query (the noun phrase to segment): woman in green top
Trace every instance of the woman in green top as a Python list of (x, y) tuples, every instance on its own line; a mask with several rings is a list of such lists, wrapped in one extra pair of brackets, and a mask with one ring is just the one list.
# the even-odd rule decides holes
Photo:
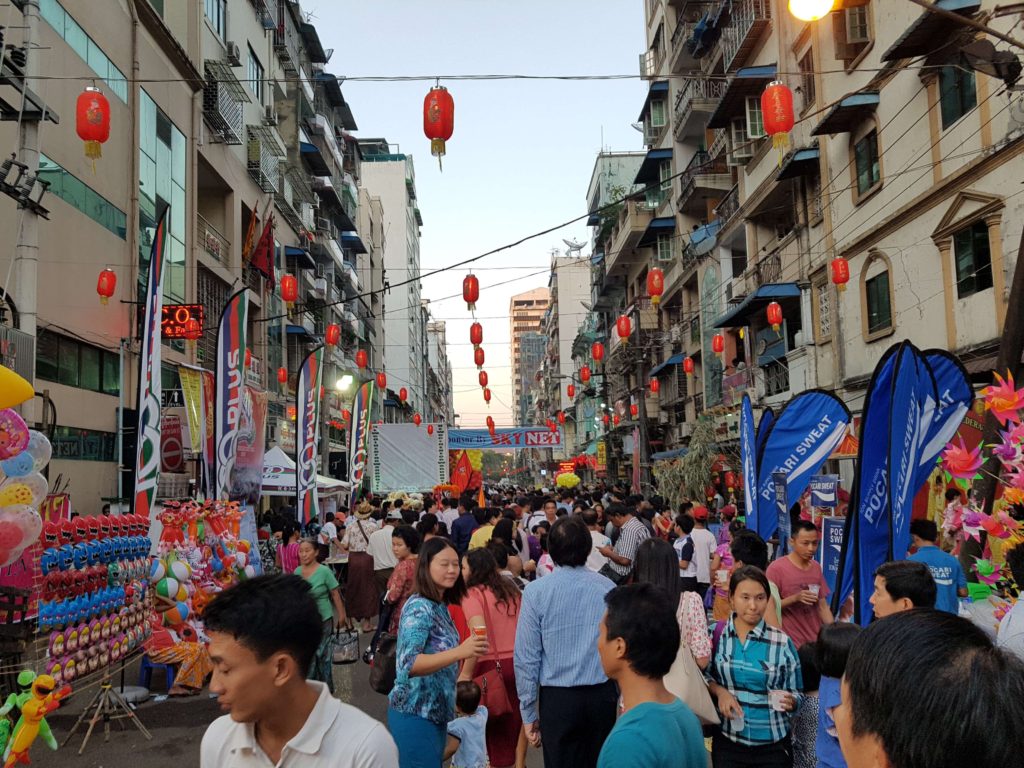
[(331, 569), (317, 562), (318, 546), (313, 539), (303, 539), (299, 546), (299, 565), (293, 572), (309, 582), (311, 593), (316, 601), (323, 623), (323, 631), (322, 638), (309, 673), (310, 679), (325, 683), (333, 694), (332, 651), (331, 635), (335, 627), (341, 629), (347, 622), (346, 612), (340, 596), (338, 581)]

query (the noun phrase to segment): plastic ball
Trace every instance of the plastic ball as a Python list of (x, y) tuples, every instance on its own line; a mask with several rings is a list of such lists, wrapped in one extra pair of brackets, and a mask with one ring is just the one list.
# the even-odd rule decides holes
[(167, 577), (156, 582), (155, 586), (156, 594), (161, 597), (170, 599), (174, 599), (179, 591), (180, 585), (176, 579)]
[(191, 580), (192, 570), (186, 561), (176, 560), (169, 564), (168, 570), (171, 576), (172, 576), (181, 582), (185, 582)]
[(189, 610), (187, 604), (183, 602), (177, 602), (174, 607), (165, 612), (163, 616), (163, 621), (166, 626), (174, 626), (182, 623), (189, 617)]
[(167, 570), (165, 564), (160, 560), (154, 560), (150, 570), (149, 580), (154, 583), (161, 581), (167, 574)]
[(256, 575), (256, 571), (253, 565), (246, 565), (244, 569), (245, 576), (248, 578), (254, 578)]

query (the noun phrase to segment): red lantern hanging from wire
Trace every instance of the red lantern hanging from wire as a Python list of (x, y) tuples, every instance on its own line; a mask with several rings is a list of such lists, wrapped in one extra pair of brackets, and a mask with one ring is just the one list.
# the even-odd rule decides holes
[(482, 325), (478, 322), (474, 322), (470, 327), (470, 341), (475, 348), (481, 346), (483, 339), (483, 332)]
[(284, 367), (280, 367), (277, 371), (277, 379), (280, 384), (286, 384), (288, 380), (288, 370)]
[(609, 415), (610, 414), (605, 413), (602, 418), (603, 424), (606, 426), (610, 423), (611, 419)]
[(684, 371), (687, 376), (693, 376), (695, 369), (695, 363), (692, 357), (688, 356), (684, 358), (683, 365)]
[(296, 277), (287, 273), (281, 279), (281, 297), (289, 309), (298, 299), (298, 283)]
[(481, 387), (488, 387), (488, 375), (486, 371), (480, 371), (478, 375), (478, 382)]
[(630, 413), (633, 418), (637, 418), (639, 414), (639, 406), (635, 403), (630, 404)]
[(649, 270), (647, 275), (646, 282), (647, 292), (650, 298), (653, 306), (657, 307), (664, 292), (664, 274), (662, 269), (655, 267)]
[(765, 134), (772, 138), (774, 148), (779, 154), (779, 160), (780, 166), (789, 143), (789, 133), (793, 127), (795, 122), (792, 91), (780, 81), (772, 81), (761, 94), (761, 105)]
[(422, 419), (421, 415), (419, 413), (415, 413), (412, 418), (412, 420), (415, 426), (418, 427), (421, 425)]
[(93, 169), (95, 173), (95, 160), (102, 156), (101, 145), (109, 139), (110, 131), (110, 107), (107, 99), (100, 89), (94, 86), (87, 86), (77, 99), (76, 106), (76, 128), (77, 134), (85, 143), (85, 156), (93, 162)]
[(427, 431), (428, 435), (433, 435), (434, 429), (434, 428), (433, 424), (428, 424), (427, 427)]
[(361, 349), (356, 352), (355, 356), (355, 360), (357, 367), (361, 370), (365, 369), (368, 365), (368, 353), (364, 350)]
[(399, 391), (399, 399), (401, 403), (405, 403), (408, 398), (408, 391), (405, 387), (401, 387)]
[(203, 333), (202, 327), (198, 319), (191, 317), (185, 322), (184, 336), (187, 340), (193, 342), (197, 341), (202, 337)]
[(649, 386), (651, 393), (655, 394), (659, 393), (660, 389), (660, 380), (656, 377), (650, 379)]
[(613, 425), (617, 427), (620, 423), (621, 420), (619, 414), (615, 414), (613, 418)]
[(616, 322), (616, 329), (619, 337), (623, 344), (626, 344), (631, 333), (631, 321), (628, 315), (620, 315)]
[(836, 286), (838, 291), (845, 291), (850, 278), (850, 271), (847, 259), (840, 257), (836, 257), (831, 262), (831, 275), (832, 281)]
[(486, 403), (489, 405), (491, 398), (491, 390), (485, 386), (483, 389), (483, 397)]
[(454, 124), (454, 102), (450, 93), (445, 87), (438, 85), (430, 89), (425, 98), (423, 108), (423, 118), (424, 132), (427, 138), (431, 140), (431, 154), (439, 159), (439, 167), (441, 167), (441, 159), (446, 153), (446, 142), (453, 136)]
[(594, 362), (599, 363), (603, 360), (605, 351), (604, 346), (601, 342), (593, 342), (591, 349), (591, 355)]
[(387, 387), (387, 377), (385, 372), (381, 371), (376, 374), (376, 383), (377, 387), (384, 391)]
[(582, 366), (579, 372), (580, 380), (585, 384), (589, 382), (591, 378), (591, 371), (589, 366)]
[(492, 429), (495, 427), (495, 423), (493, 417), (489, 415), (488, 415), (485, 420), (488, 427)]
[(769, 323), (774, 331), (777, 332), (780, 330), (783, 320), (783, 314), (781, 306), (778, 302), (772, 301), (767, 307), (767, 318)]
[(485, 355), (483, 347), (479, 347), (474, 350), (474, 361), (478, 369), (481, 370), (485, 362)]
[(475, 311), (475, 307), (476, 303), (479, 299), (479, 295), (480, 291), (478, 278), (474, 274), (469, 274), (464, 278), (463, 285), (463, 297), (466, 302), (469, 311)]
[(109, 268), (106, 268), (99, 273), (96, 290), (100, 298), (101, 304), (106, 305), (110, 297), (112, 297), (116, 289), (117, 279), (116, 272)]
[(564, 412), (560, 410), (557, 413), (557, 417), (558, 423), (564, 425), (566, 421), (566, 417)]
[(332, 323), (326, 326), (325, 333), (325, 343), (329, 346), (334, 347), (339, 343), (341, 331), (340, 326)]
[(724, 334), (715, 334), (712, 339), (712, 349), (715, 354), (720, 355), (724, 352)]
[(351, 416), (351, 412), (347, 409), (343, 409), (342, 411), (342, 415), (343, 421), (347, 422), (350, 420)]
[(576, 389), (574, 384), (571, 383), (566, 386), (566, 393), (567, 397), (571, 400), (575, 398)]
[(252, 355), (251, 350), (247, 349), (246, 348), (244, 358), (244, 365), (245, 369), (251, 368), (252, 364)]

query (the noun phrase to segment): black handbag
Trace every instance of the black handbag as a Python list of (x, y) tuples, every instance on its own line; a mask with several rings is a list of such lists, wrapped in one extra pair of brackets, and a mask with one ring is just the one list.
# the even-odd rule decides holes
[(385, 632), (380, 635), (370, 663), (369, 682), (371, 688), (377, 692), (385, 695), (389, 694), (394, 686), (396, 678), (397, 654), (397, 635)]

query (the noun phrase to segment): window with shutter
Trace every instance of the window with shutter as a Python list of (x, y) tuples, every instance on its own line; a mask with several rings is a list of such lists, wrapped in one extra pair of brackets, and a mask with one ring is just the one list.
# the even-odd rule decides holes
[(759, 96), (752, 96), (746, 98), (746, 111), (747, 135), (752, 139), (763, 138), (765, 134), (762, 110)]
[(832, 13), (833, 35), (836, 59), (844, 62), (848, 68), (869, 47), (873, 40), (871, 18), (871, 8), (869, 0), (846, 0), (841, 8)]

